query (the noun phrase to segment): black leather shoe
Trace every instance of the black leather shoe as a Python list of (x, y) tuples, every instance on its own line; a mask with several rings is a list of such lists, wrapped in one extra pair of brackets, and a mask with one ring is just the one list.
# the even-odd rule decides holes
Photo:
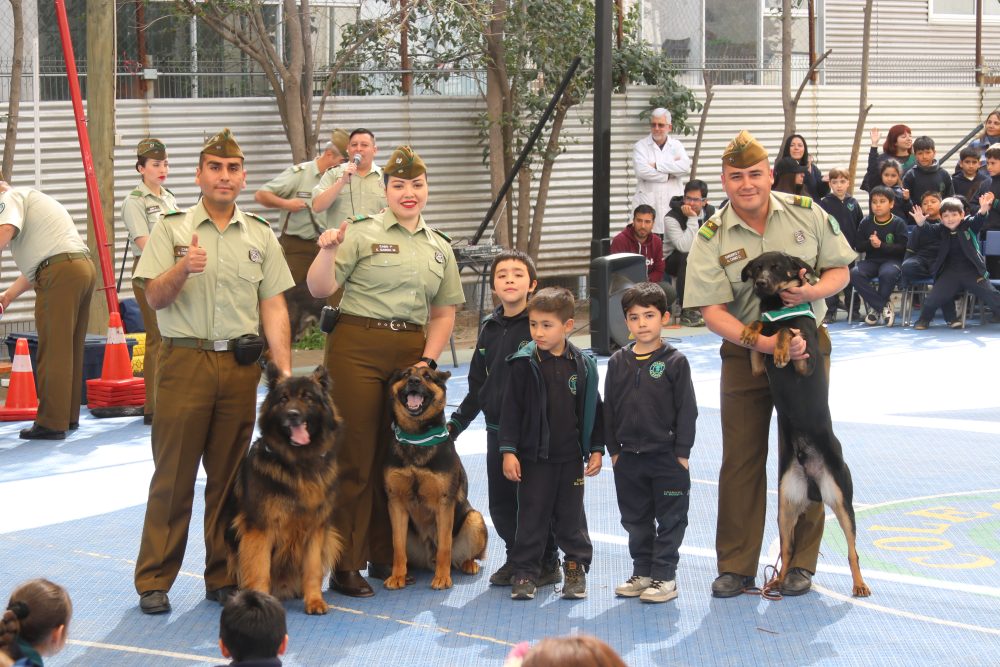
[(151, 413), (149, 414), (144, 414), (143, 417), (143, 421), (144, 425), (152, 425), (153, 421), (153, 414)]
[[(366, 576), (384, 581), (392, 575), (392, 565), (382, 564), (369, 563)], [(415, 579), (408, 571), (405, 577), (405, 585), (411, 585), (415, 583)]]
[(811, 588), (812, 573), (802, 568), (792, 568), (785, 576), (781, 585), (780, 591), (783, 596), (795, 596), (802, 595), (808, 592)]
[(76, 422), (70, 422), (69, 425), (69, 430), (74, 431), (79, 429), (79, 423), (78, 421)]
[(374, 591), (365, 578), (363, 578), (358, 570), (345, 571), (334, 571), (330, 579), (330, 589), (351, 597), (365, 598), (374, 596)]
[(168, 596), (166, 591), (161, 590), (145, 591), (140, 596), (139, 606), (141, 611), (146, 614), (158, 614), (171, 611), (171, 607)]
[(733, 573), (724, 573), (713, 581), (711, 588), (713, 596), (719, 598), (728, 598), (737, 596), (745, 592), (745, 589), (754, 587), (755, 581), (753, 576), (746, 576)]
[(20, 439), (26, 439), (65, 440), (65, 431), (50, 429), (35, 423), (29, 428), (20, 430)]
[(224, 586), (217, 589), (206, 591), (206, 600), (215, 601), (224, 606), (238, 591), (238, 587), (230, 585), (231, 586)]

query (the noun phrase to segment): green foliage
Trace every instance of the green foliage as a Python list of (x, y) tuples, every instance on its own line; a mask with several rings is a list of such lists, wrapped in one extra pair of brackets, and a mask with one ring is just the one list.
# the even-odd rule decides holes
[(304, 332), (302, 336), (298, 340), (293, 343), (292, 348), (296, 350), (319, 350), (324, 348), (326, 336), (317, 326), (314, 326)]

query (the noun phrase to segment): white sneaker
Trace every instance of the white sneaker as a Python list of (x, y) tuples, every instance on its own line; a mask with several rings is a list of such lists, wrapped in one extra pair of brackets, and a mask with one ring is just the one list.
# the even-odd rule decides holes
[(869, 326), (873, 326), (877, 324), (879, 316), (877, 312), (873, 310), (869, 310), (866, 315), (864, 319), (864, 323)]
[(639, 597), (645, 590), (651, 586), (653, 582), (651, 578), (643, 576), (633, 575), (623, 584), (615, 588), (615, 594), (619, 596), (628, 597)]
[(885, 323), (885, 327), (892, 327), (895, 318), (895, 314), (891, 300), (884, 307), (882, 311), (882, 317)]
[(678, 595), (676, 580), (664, 581), (654, 580), (648, 588), (640, 594), (640, 601), (650, 603), (662, 603), (676, 598)]

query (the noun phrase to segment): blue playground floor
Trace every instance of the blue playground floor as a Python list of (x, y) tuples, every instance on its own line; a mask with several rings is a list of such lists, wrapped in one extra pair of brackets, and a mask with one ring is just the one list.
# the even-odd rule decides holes
[[(432, 592), (429, 573), (418, 573), (416, 586), (389, 592), (377, 584), (374, 598), (360, 600), (326, 592), (332, 610), (324, 617), (305, 616), (300, 601), (287, 602), (290, 643), (284, 664), (294, 667), (336, 665), (499, 665), (515, 642), (577, 632), (593, 633), (611, 644), (630, 665), (997, 665), (1000, 661), (1000, 349), (1000, 325), (973, 325), (961, 332), (937, 326), (927, 331), (839, 324), (831, 326), (834, 348), (830, 407), (853, 474), (862, 570), (874, 593), (868, 599), (852, 599), (843, 537), (830, 516), (813, 593), (773, 602), (749, 595), (727, 600), (713, 600), (708, 589), (716, 574), (714, 548), (717, 478), (721, 454), (718, 338), (706, 332), (675, 342), (691, 361), (700, 408), (697, 441), (690, 460), (693, 484), (690, 518), (678, 575), (679, 599), (656, 606), (614, 597), (613, 588), (631, 574), (625, 532), (620, 526), (609, 459), (600, 475), (587, 481), (586, 508), (595, 551), (586, 600), (562, 601), (552, 588), (542, 588), (534, 602), (511, 602), (508, 589), (488, 586), (487, 575), (502, 562), (502, 547), (493, 533), (484, 572), (474, 577), (457, 574), (451, 591)], [(76, 607), (66, 651), (46, 662), (50, 665), (216, 665), (224, 662), (217, 649), (219, 605), (203, 600), (201, 506), (197, 498), (184, 568), (171, 593), (173, 613), (151, 617), (139, 613), (132, 577), (152, 465), (148, 429), (136, 418), (97, 420), (84, 413), (79, 429), (62, 442), (22, 441), (16, 436), (23, 423), (0, 424), (0, 595), (4, 600), (15, 583), (41, 575), (67, 586)], [(469, 478), (471, 502), (486, 515), (485, 432), (481, 419), (458, 440)], [(773, 562), (777, 549), (775, 460), (772, 452), (768, 528), (760, 564)], [(465, 395), (467, 365), (453, 370), (448, 402), (455, 404)]]

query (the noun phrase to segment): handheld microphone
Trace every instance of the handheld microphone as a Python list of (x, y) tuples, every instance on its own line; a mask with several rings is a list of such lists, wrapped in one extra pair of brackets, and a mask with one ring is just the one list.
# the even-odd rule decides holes
[(362, 160), (362, 156), (358, 153), (356, 153), (353, 157), (352, 162), (359, 167)]

